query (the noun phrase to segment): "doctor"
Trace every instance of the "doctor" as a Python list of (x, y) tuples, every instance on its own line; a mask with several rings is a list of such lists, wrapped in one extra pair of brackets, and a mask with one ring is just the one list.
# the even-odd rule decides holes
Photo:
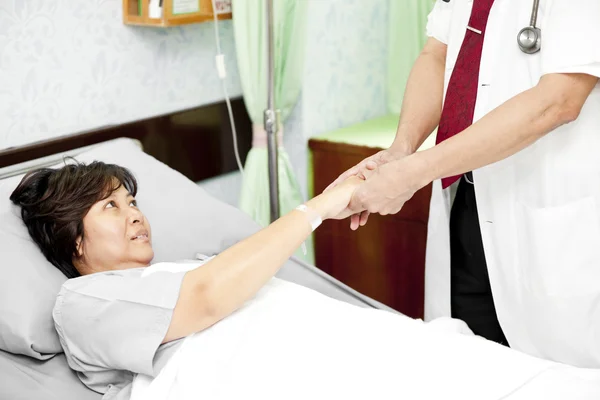
[[(600, 0), (538, 0), (478, 0), (438, 0), (428, 18), (427, 31), (429, 38), (410, 74), (394, 145), (345, 172), (333, 185), (350, 175), (361, 175), (367, 180), (356, 190), (351, 205), (356, 212), (351, 221), (352, 230), (366, 223), (369, 213), (396, 214), (417, 190), (433, 182), (426, 261), (426, 319), (449, 315), (466, 321), (475, 333), (532, 355), (578, 366), (600, 368), (600, 84)], [(429, 150), (415, 152), (437, 126), (437, 144)]]

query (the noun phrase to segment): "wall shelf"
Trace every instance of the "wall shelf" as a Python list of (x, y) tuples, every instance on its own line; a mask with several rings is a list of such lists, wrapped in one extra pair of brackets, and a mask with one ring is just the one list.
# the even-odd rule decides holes
[[(123, 20), (124, 24), (131, 25), (157, 27), (169, 27), (211, 21), (215, 18), (211, 0), (123, 0)], [(219, 20), (232, 19), (231, 4), (231, 0), (217, 0), (217, 16)], [(154, 6), (161, 4), (160, 8)]]

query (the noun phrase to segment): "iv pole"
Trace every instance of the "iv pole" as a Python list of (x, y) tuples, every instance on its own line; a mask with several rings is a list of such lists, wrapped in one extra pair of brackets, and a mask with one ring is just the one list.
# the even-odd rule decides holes
[(264, 126), (267, 138), (268, 165), (269, 183), (270, 213), (271, 223), (279, 218), (280, 212), (279, 208), (278, 159), (278, 146), (277, 141), (278, 119), (274, 103), (274, 76), (273, 21), (273, 0), (266, 0), (267, 28), (267, 73), (268, 95), (267, 108), (264, 112)]

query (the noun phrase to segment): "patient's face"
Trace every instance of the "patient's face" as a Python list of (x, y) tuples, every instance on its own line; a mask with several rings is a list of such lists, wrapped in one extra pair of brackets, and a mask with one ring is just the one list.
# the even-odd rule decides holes
[(151, 229), (149, 223), (137, 206), (136, 199), (121, 185), (111, 196), (94, 204), (84, 218), (84, 236), (78, 247), (80, 258), (73, 261), (76, 267), (82, 274), (105, 271), (143, 267), (148, 266), (154, 255), (151, 242)]

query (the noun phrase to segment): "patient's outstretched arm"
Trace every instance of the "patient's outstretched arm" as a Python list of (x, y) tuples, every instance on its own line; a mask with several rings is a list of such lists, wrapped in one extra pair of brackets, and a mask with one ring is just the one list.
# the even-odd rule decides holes
[[(187, 273), (183, 280), (179, 298), (175, 308), (171, 323), (163, 342), (171, 341), (205, 329), (232, 313), (253, 296), (277, 271), (311, 233), (312, 229), (306, 213), (294, 210), (260, 231), (231, 247), (203, 266)], [(362, 182), (360, 178), (352, 177), (335, 188), (310, 200), (306, 204), (311, 210), (319, 214), (323, 220), (344, 218), (355, 212), (347, 209), (348, 204), (355, 189)]]

